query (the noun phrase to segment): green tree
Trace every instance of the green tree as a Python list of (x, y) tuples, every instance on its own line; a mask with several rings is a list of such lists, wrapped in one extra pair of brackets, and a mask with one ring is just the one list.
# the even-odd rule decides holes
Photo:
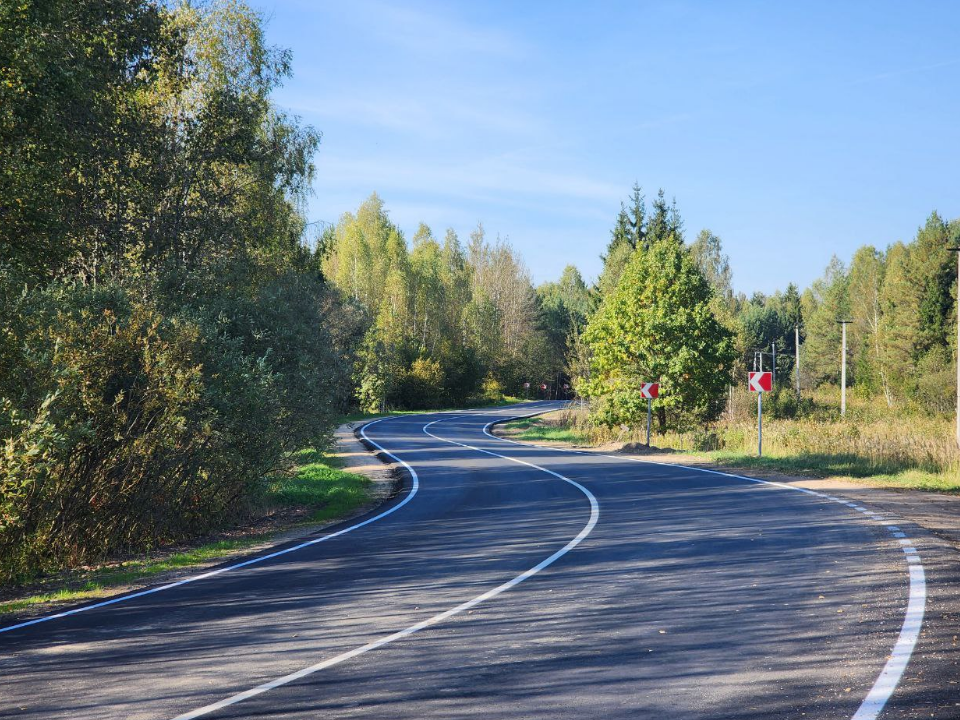
[[(597, 282), (598, 292), (602, 298), (615, 290), (624, 269), (635, 248), (631, 238), (633, 234), (631, 227), (630, 218), (622, 203), (615, 225), (611, 232), (611, 237), (603, 257), (603, 268)], [(638, 212), (641, 220), (643, 211), (641, 198), (641, 208)]]
[(848, 279), (851, 316), (850, 336), (851, 356), (854, 362), (853, 381), (864, 391), (870, 394), (882, 393), (888, 405), (892, 404), (891, 390), (882, 350), (882, 326), (881, 293), (884, 281), (885, 261), (884, 255), (871, 246), (863, 246), (857, 250), (851, 263)]
[(649, 250), (636, 252), (625, 270), (616, 292), (605, 300), (588, 325), (584, 338), (590, 349), (591, 375), (587, 382), (580, 381), (584, 394), (597, 398), (595, 413), (597, 420), (607, 425), (636, 424), (645, 413), (647, 403), (638, 396), (639, 383), (660, 380), (662, 393), (656, 405), (661, 428), (711, 416), (717, 412), (729, 381), (734, 355), (731, 334), (716, 318), (711, 308), (712, 290), (686, 247), (669, 238), (651, 243)]
[(841, 327), (837, 321), (841, 319), (849, 319), (849, 300), (846, 268), (840, 260), (834, 256), (822, 277), (815, 281), (802, 297), (802, 310), (806, 326), (806, 341), (801, 351), (805, 382), (813, 387), (825, 382), (839, 383), (841, 364)]
[(29, 278), (47, 279), (82, 268), (96, 273), (96, 260), (108, 252), (117, 253), (125, 241), (127, 197), (121, 189), (134, 187), (136, 175), (144, 172), (132, 152), (158, 131), (138, 106), (141, 94), (151, 92), (164, 58), (180, 55), (181, 38), (165, 31), (170, 16), (158, 5), (137, 0), (25, 0), (0, 4), (0, 237), (0, 261), (26, 272)]

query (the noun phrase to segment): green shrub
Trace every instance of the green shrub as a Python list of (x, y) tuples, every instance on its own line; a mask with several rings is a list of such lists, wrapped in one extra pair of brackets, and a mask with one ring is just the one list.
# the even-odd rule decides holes
[(182, 291), (178, 309), (154, 288), (131, 289), (108, 283), (95, 288), (60, 281), (25, 293), (3, 292), (2, 316), (20, 318), (3, 342), (0, 388), (0, 581), (9, 582), (68, 564), (93, 561), (115, 552), (144, 549), (221, 528), (245, 517), (260, 504), (268, 472), (287, 466), (289, 451), (305, 445), (324, 447), (339, 411), (346, 406), (351, 329), (333, 321), (339, 303), (315, 279), (281, 277), (245, 295), (218, 286), (202, 295)]
[(394, 392), (391, 398), (392, 404), (409, 409), (430, 409), (438, 407), (443, 403), (444, 377), (440, 363), (436, 360), (421, 357), (413, 361), (410, 367), (400, 375)]
[(484, 380), (482, 386), (482, 397), (484, 401), (492, 403), (497, 403), (502, 401), (504, 397), (504, 389), (501, 382), (491, 375), (488, 375)]

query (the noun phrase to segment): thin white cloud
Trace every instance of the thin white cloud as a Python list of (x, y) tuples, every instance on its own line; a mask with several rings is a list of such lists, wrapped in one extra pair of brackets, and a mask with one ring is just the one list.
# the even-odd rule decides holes
[(507, 103), (496, 105), (483, 98), (491, 92), (477, 92), (466, 95), (432, 95), (427, 101), (428, 93), (415, 93), (402, 97), (373, 92), (327, 96), (322, 102), (309, 102), (295, 101), (284, 106), (296, 113), (310, 116), (314, 121), (333, 120), (358, 124), (413, 135), (423, 139), (450, 137), (479, 131), (504, 133), (530, 137), (543, 132), (544, 125), (542, 121), (524, 110)]
[(526, 49), (519, 39), (500, 29), (484, 27), (466, 22), (436, 8), (429, 10), (369, 0), (365, 2), (353, 2), (348, 5), (353, 15), (362, 22), (364, 29), (375, 33), (386, 43), (421, 56), (433, 56), (454, 54), (473, 55), (481, 54), (495, 57), (518, 59), (524, 56)]
[(428, 165), (412, 162), (406, 159), (388, 160), (327, 155), (318, 159), (318, 173), (332, 183), (373, 189), (400, 188), (408, 192), (421, 192), (433, 195), (473, 199), (483, 195), (489, 198), (507, 196), (552, 197), (607, 204), (618, 200), (623, 194), (623, 187), (586, 176), (504, 161), (502, 156), (451, 165)]
[(913, 74), (954, 66), (960, 64), (960, 59), (955, 59), (946, 61), (924, 65), (897, 69), (852, 80), (847, 84), (852, 85), (863, 84), (887, 79), (901, 77)]

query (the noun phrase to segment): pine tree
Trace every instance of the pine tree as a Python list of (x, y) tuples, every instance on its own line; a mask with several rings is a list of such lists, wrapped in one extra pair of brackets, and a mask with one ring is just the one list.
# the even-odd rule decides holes
[(611, 237), (605, 253), (601, 258), (603, 262), (603, 268), (597, 282), (598, 293), (602, 297), (612, 292), (616, 287), (624, 268), (633, 252), (635, 245), (631, 239), (632, 231), (630, 219), (625, 207), (622, 203), (615, 225), (611, 232)]
[(880, 295), (880, 338), (882, 362), (890, 377), (891, 386), (898, 389), (893, 396), (903, 397), (905, 388), (912, 387), (911, 377), (915, 366), (917, 345), (921, 330), (920, 317), (921, 289), (913, 282), (910, 248), (899, 242), (888, 248), (886, 255), (886, 269)]
[(824, 382), (840, 383), (841, 328), (837, 321), (847, 318), (849, 311), (846, 270), (842, 262), (834, 255), (823, 276), (815, 282), (803, 297), (803, 315), (806, 321), (806, 342), (801, 352), (805, 378), (815, 386)]
[(635, 183), (632, 191), (630, 208), (627, 220), (628, 223), (627, 234), (630, 244), (633, 249), (642, 248), (647, 249), (645, 219), (646, 212), (645, 203), (645, 199), (639, 185)]

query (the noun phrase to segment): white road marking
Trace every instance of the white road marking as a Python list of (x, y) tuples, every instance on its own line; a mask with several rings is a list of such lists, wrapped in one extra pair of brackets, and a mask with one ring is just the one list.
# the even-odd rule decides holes
[[(192, 720), (267, 692), (386, 645), (418, 632), (467, 610), (506, 591), (531, 577), (550, 565), (578, 545), (590, 534), (599, 519), (599, 505), (594, 495), (582, 485), (560, 474), (534, 464), (440, 437), (428, 432), (427, 428), (444, 420), (440, 419), (427, 424), (422, 429), (425, 434), (439, 440), (537, 469), (573, 485), (587, 497), (591, 510), (589, 520), (577, 535), (564, 546), (536, 565), (502, 584), (463, 603), (404, 629), (310, 666), (211, 704), (177, 716), (172, 720)], [(382, 451), (404, 466), (416, 477), (414, 469), (397, 456), (380, 447)]]
[[(925, 572), (915, 547), (912, 553), (906, 554), (909, 573), (909, 589), (907, 609), (900, 633), (887, 662), (868, 694), (851, 720), (876, 720), (893, 694), (914, 651), (919, 635), (925, 610), (926, 598)], [(855, 503), (801, 487), (708, 469), (636, 458), (598, 453), (590, 453), (606, 458), (685, 469), (739, 479), (754, 483), (775, 486), (830, 500), (868, 514), (869, 510)], [(496, 440), (527, 447), (582, 454), (586, 452), (524, 443), (496, 436), (489, 432), (490, 426), (504, 421), (490, 422), (483, 430), (484, 434)], [(887, 524), (887, 529), (894, 538), (907, 538), (898, 526)], [(533, 413), (527, 417), (541, 413)]]
[[(411, 490), (402, 501), (376, 516), (338, 531), (271, 553), (174, 582), (73, 609), (0, 628), (0, 634), (45, 622), (113, 605), (175, 588), (256, 564), (318, 544), (340, 536), (368, 525), (390, 515), (409, 503), (418, 492), (419, 482), (417, 475), (411, 470), (413, 480)], [(388, 417), (374, 420), (364, 425), (359, 431), (362, 437), (383, 452), (389, 455), (381, 446), (366, 436), (365, 431), (367, 427), (383, 421), (397, 418)]]
[(920, 633), (925, 608), (926, 594), (925, 573), (921, 564), (909, 565), (910, 581), (909, 600), (905, 618), (900, 634), (886, 665), (852, 720), (875, 720), (879, 715), (894, 692), (908, 664)]

